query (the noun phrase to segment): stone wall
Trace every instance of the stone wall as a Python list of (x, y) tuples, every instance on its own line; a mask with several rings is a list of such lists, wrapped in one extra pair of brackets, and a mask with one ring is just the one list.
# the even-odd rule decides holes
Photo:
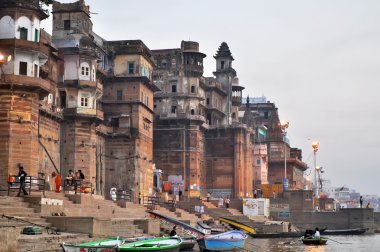
[(205, 136), (205, 144), (206, 175), (207, 179), (206, 184), (206, 189), (213, 189), (228, 190), (232, 192), (232, 197), (242, 198), (243, 197), (252, 196), (253, 192), (252, 157), (252, 143), (247, 134), (249, 134), (245, 128), (226, 128), (209, 130)]
[(7, 181), (7, 177), (9, 174), (16, 175), (18, 174), (18, 166), (23, 165), (26, 172), (32, 176), (37, 176), (39, 166), (38, 161), (38, 96), (36, 93), (26, 92), (15, 92), (11, 93), (3, 90), (0, 94), (0, 172), (1, 186), (5, 185), (4, 181)]
[(373, 233), (375, 229), (374, 220), (374, 214), (373, 209), (357, 208), (346, 208), (336, 212), (292, 212), (290, 219), (291, 224), (299, 228), (303, 229), (309, 227), (317, 227), (331, 229), (341, 229), (364, 228), (368, 228), (367, 233)]

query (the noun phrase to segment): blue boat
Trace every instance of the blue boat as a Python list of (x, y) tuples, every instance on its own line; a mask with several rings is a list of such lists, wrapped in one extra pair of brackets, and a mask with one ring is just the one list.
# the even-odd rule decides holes
[(199, 246), (201, 250), (221, 251), (232, 250), (241, 250), (244, 248), (246, 237), (248, 236), (240, 231), (234, 230), (235, 231), (231, 231), (215, 235), (209, 236), (204, 237), (203, 239), (199, 239), (198, 242)]

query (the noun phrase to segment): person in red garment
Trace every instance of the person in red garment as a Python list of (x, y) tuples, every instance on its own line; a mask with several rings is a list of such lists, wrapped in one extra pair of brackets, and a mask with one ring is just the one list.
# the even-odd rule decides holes
[(58, 174), (55, 172), (53, 172), (52, 175), (53, 178), (55, 178), (55, 192), (59, 193), (60, 192), (61, 184), (61, 176), (58, 172)]

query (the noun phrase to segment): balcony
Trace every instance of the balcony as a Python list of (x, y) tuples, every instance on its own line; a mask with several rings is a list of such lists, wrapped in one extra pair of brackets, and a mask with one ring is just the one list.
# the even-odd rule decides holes
[(78, 86), (84, 88), (95, 88), (102, 92), (103, 90), (103, 85), (97, 81), (80, 80), (79, 79), (79, 83)]
[(88, 108), (79, 107), (75, 108), (65, 108), (63, 112), (64, 116), (67, 117), (78, 117), (91, 118), (95, 118), (100, 120), (104, 120), (104, 112), (100, 110), (92, 108)]
[(242, 97), (240, 96), (233, 96), (232, 99), (232, 104), (235, 106), (240, 106), (242, 103)]
[(8, 74), (4, 74), (4, 82), (0, 82), (0, 86), (8, 85), (9, 86), (26, 88), (34, 90), (38, 90), (40, 89), (47, 92), (52, 92), (53, 89), (49, 80), (42, 79), (37, 77), (33, 77), (21, 75)]
[(206, 118), (204, 116), (200, 115), (192, 115), (184, 113), (179, 113), (173, 114), (175, 113), (171, 113), (162, 115), (159, 116), (160, 120), (167, 120), (174, 119), (181, 120), (185, 120), (200, 121), (204, 123), (206, 122)]
[(100, 125), (96, 127), (96, 131), (106, 136), (117, 137), (130, 137), (131, 135), (131, 131), (130, 127), (121, 127), (123, 128), (117, 127), (113, 127), (100, 124)]
[(42, 43), (41, 42), (37, 42), (21, 39), (0, 39), (0, 47), (4, 50), (10, 50), (19, 49), (24, 51), (33, 52), (40, 52), (46, 56), (50, 55), (49, 54), (49, 48)]

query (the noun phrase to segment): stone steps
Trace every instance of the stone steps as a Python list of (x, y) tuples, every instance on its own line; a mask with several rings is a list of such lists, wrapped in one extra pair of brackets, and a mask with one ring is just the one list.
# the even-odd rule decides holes
[(29, 251), (41, 252), (54, 251), (62, 251), (61, 244), (62, 242), (69, 243), (77, 244), (94, 240), (89, 238), (88, 235), (78, 234), (70, 234), (64, 233), (59, 235), (50, 235), (46, 234), (38, 235), (19, 235), (18, 240), (19, 244), (23, 244), (21, 248), (20, 246), (18, 251), (26, 252)]

